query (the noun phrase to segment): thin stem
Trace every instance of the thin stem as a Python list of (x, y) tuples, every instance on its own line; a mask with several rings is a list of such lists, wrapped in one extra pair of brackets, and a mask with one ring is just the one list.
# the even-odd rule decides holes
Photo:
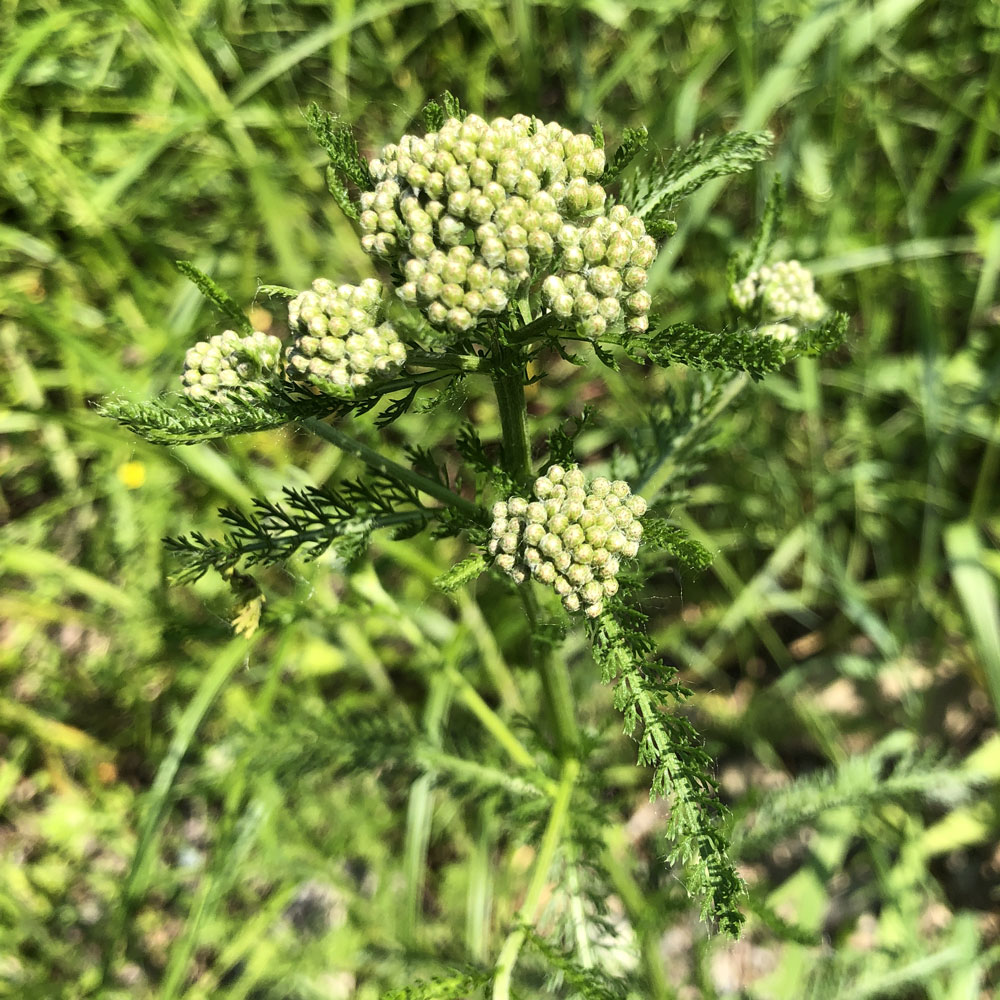
[(542, 683), (545, 700), (555, 728), (559, 756), (565, 759), (577, 756), (580, 748), (579, 732), (577, 727), (569, 675), (564, 662), (553, 655), (551, 649), (534, 639), (538, 632), (538, 607), (535, 595), (526, 584), (519, 591), (532, 634), (533, 664), (538, 670)]
[(647, 502), (652, 503), (675, 472), (674, 456), (701, 427), (711, 422), (730, 404), (749, 382), (749, 377), (744, 373), (740, 373), (728, 382), (710, 412), (704, 415), (685, 432), (677, 437), (671, 444), (668, 452), (662, 456), (656, 465), (648, 471), (639, 485), (634, 488), (636, 492), (645, 498)]
[(549, 794), (555, 794), (555, 783), (540, 773), (536, 760), (504, 722), (485, 702), (459, 670), (453, 666), (445, 665), (446, 674), (457, 690), (457, 697), (476, 717), (483, 726), (497, 741), (514, 761), (533, 775), (533, 779)]
[(664, 962), (659, 949), (660, 935), (657, 928), (650, 918), (653, 912), (642, 888), (638, 885), (626, 860), (630, 855), (630, 849), (620, 822), (609, 828), (605, 835), (606, 846), (602, 854), (603, 867), (610, 877), (616, 891), (623, 904), (640, 943), (648, 984), (650, 1000), (671, 1000), (674, 994), (667, 981), (664, 969)]
[(529, 928), (534, 925), (540, 900), (569, 814), (569, 809), (573, 788), (581, 766), (577, 759), (566, 759), (563, 764), (558, 788), (538, 852), (525, 898), (515, 917), (515, 926), (504, 942), (494, 968), (493, 1000), (509, 1000), (512, 974)]
[(424, 352), (409, 352), (406, 363), (413, 366), (462, 372), (477, 372), (488, 371), (491, 366), (489, 359), (477, 355)]
[(440, 501), (446, 505), (459, 510), (475, 520), (482, 519), (482, 512), (478, 506), (455, 493), (447, 487), (393, 461), (336, 428), (316, 418), (303, 418), (299, 423), (320, 437), (344, 451), (356, 456), (372, 468), (385, 473)]

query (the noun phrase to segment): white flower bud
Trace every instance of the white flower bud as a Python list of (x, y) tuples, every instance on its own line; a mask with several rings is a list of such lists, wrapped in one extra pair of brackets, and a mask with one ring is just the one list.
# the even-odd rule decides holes
[(634, 516), (641, 517), (647, 512), (647, 504), (643, 497), (637, 494), (631, 494), (626, 499), (626, 504)]
[[(526, 516), (529, 522), (538, 523), (542, 523), (548, 518), (543, 504), (536, 501), (528, 504), (526, 512)], [(538, 493), (538, 481), (536, 481), (535, 486), (536, 495), (542, 495)]]
[(552, 558), (562, 550), (562, 542), (558, 535), (549, 532), (544, 535), (538, 546), (543, 555)]
[(509, 574), (514, 570), (515, 564), (515, 560), (513, 556), (505, 553), (496, 557), (496, 564), (500, 569)]
[(525, 540), (530, 544), (535, 546), (539, 545), (546, 532), (542, 524), (533, 522), (526, 526), (524, 534)]

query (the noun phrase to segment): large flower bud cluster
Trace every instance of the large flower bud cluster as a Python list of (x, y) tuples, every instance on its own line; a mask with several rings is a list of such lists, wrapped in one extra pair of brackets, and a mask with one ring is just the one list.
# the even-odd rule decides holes
[(617, 593), (620, 559), (635, 557), (643, 533), (639, 520), (648, 509), (644, 498), (632, 493), (626, 482), (597, 477), (587, 485), (583, 471), (575, 466), (565, 469), (555, 464), (533, 483), (534, 501), (516, 496), (494, 505), (488, 548), (498, 567), (520, 584), (530, 577), (553, 587), (570, 613), (583, 609), (590, 618), (601, 614), (604, 599)]
[(746, 313), (755, 303), (760, 302), (763, 316), (767, 319), (788, 320), (792, 324), (811, 325), (821, 320), (827, 310), (825, 303), (815, 290), (813, 274), (796, 260), (780, 262), (752, 271), (741, 281), (735, 283), (730, 290), (731, 299), (738, 309)]
[(605, 168), (604, 150), (596, 147), (591, 137), (523, 115), (488, 121), (471, 114), (463, 121), (448, 118), (439, 131), (421, 137), (406, 135), (396, 144), (389, 144), (369, 166), (376, 188), (361, 195), (362, 247), (370, 254), (399, 262), (403, 280), (397, 292), (404, 301), (421, 307), (432, 324), (457, 333), (468, 332), (484, 317), (501, 312), (531, 277), (551, 261), (560, 261), (549, 274), (565, 280), (561, 289), (551, 285), (546, 305), (595, 329), (625, 313), (637, 318), (648, 310), (645, 271), (656, 250), (640, 219), (618, 209), (614, 222), (603, 216), (606, 194), (598, 180)]
[(398, 371), (406, 359), (406, 350), (392, 324), (378, 321), (382, 303), (382, 285), (377, 279), (366, 279), (359, 285), (344, 284), (337, 286), (325, 279), (316, 279), (309, 290), (303, 291), (289, 303), (289, 325), (295, 339), (287, 351), (288, 375), (294, 380), (308, 383), (331, 395), (348, 396), (370, 384), (374, 378), (388, 377)]
[(187, 350), (181, 380), (184, 392), (191, 400), (224, 403), (229, 393), (240, 389), (258, 393), (281, 379), (281, 341), (277, 338), (258, 331), (243, 337), (230, 329)]

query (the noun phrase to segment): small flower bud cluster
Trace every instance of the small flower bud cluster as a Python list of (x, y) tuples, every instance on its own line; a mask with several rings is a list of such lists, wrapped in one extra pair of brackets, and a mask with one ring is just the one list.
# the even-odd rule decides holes
[(403, 280), (396, 293), (406, 302), (420, 307), (433, 324), (461, 334), (472, 329), (482, 316), (500, 313), (536, 270), (561, 250), (564, 263), (557, 275), (572, 276), (570, 288), (552, 295), (568, 313), (595, 328), (617, 318), (622, 309), (638, 318), (648, 309), (644, 270), (655, 255), (655, 244), (645, 233), (642, 221), (620, 208), (613, 222), (601, 215), (588, 225), (582, 218), (603, 212), (607, 194), (597, 181), (605, 169), (605, 155), (588, 136), (523, 115), (489, 121), (472, 114), (463, 121), (448, 119), (439, 130), (420, 137), (408, 135), (385, 147), (369, 167), (377, 187), (361, 196), (362, 246), (368, 253), (399, 262)]
[(515, 496), (494, 505), (488, 548), (497, 566), (519, 584), (531, 577), (554, 588), (569, 612), (582, 610), (591, 618), (602, 613), (604, 599), (617, 593), (620, 558), (634, 558), (643, 533), (639, 520), (648, 509), (643, 497), (632, 494), (627, 482), (596, 478), (587, 486), (584, 474), (576, 465), (566, 469), (554, 464), (533, 485), (534, 501)]
[(624, 314), (627, 330), (643, 333), (648, 327), (648, 314), (652, 298), (645, 289), (648, 268), (656, 254), (656, 242), (647, 234), (642, 219), (630, 213), (627, 207), (619, 204), (612, 207), (606, 215), (599, 215), (583, 227), (567, 223), (560, 228), (555, 237), (562, 250), (559, 269), (542, 282), (542, 296), (547, 307), (561, 317), (575, 317), (584, 335), (596, 338)]
[(281, 341), (260, 331), (243, 337), (230, 329), (204, 342), (200, 342), (187, 351), (181, 379), (185, 395), (192, 400), (224, 403), (230, 391), (242, 389), (258, 393), (266, 390), (269, 383), (281, 380)]
[(316, 279), (311, 288), (301, 293), (289, 303), (289, 326), (295, 337), (294, 344), (287, 349), (288, 376), (297, 381), (306, 382), (331, 395), (348, 396), (370, 384), (374, 378), (387, 377), (399, 370), (406, 359), (406, 350), (394, 327), (388, 322), (378, 323), (383, 287), (377, 279), (366, 279), (359, 285), (344, 284), (337, 286), (325, 279)]
[[(734, 283), (729, 294), (735, 306), (746, 313), (756, 302), (760, 302), (764, 317), (770, 319), (786, 319), (804, 325), (816, 324), (827, 311), (825, 303), (816, 292), (812, 274), (796, 260), (780, 262), (752, 271), (741, 281)], [(784, 327), (790, 324), (777, 324)]]

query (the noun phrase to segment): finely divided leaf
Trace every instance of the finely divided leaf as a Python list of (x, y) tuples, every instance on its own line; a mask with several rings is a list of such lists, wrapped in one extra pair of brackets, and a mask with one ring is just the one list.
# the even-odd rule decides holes
[(225, 572), (237, 566), (270, 565), (284, 562), (301, 550), (308, 559), (315, 559), (336, 542), (346, 544), (345, 554), (350, 555), (365, 547), (372, 532), (384, 528), (397, 530), (415, 525), (419, 531), (434, 514), (423, 507), (410, 487), (383, 474), (370, 480), (349, 481), (334, 488), (284, 489), (285, 504), (277, 504), (265, 499), (254, 500), (254, 514), (226, 508), (218, 513), (231, 530), (220, 540), (208, 539), (200, 533), (165, 539), (166, 545), (179, 559), (181, 568), (173, 577), (179, 581), (194, 581), (212, 568)]
[(675, 152), (665, 161), (653, 162), (648, 172), (631, 182), (628, 201), (636, 213), (644, 218), (656, 218), (712, 179), (743, 172), (767, 156), (774, 137), (768, 132), (735, 132), (711, 141), (701, 138), (689, 147)]
[(381, 1000), (462, 1000), (471, 995), (488, 980), (488, 976), (478, 973), (476, 974), (462, 974), (420, 982), (404, 988), (391, 990), (382, 995)]
[(768, 260), (773, 249), (780, 229), (784, 203), (784, 185), (779, 174), (774, 179), (767, 199), (761, 224), (751, 249), (747, 266), (739, 276), (740, 280), (751, 271), (758, 269)]
[(453, 566), (434, 580), (434, 586), (445, 593), (451, 593), (457, 590), (476, 579), (487, 569), (486, 558), (480, 553), (474, 553)]
[(529, 929), (526, 938), (527, 942), (547, 960), (548, 964), (560, 972), (567, 985), (584, 1000), (624, 1000), (627, 992), (625, 983), (610, 976), (597, 967), (585, 967), (574, 961), (572, 957), (548, 943), (533, 930)]
[(243, 335), (251, 334), (253, 330), (250, 320), (234, 299), (215, 282), (189, 261), (179, 260), (174, 263), (179, 272), (189, 279), (197, 287), (204, 297), (210, 301), (234, 324), (234, 328)]
[(644, 357), (655, 364), (665, 367), (675, 364), (683, 364), (696, 369), (720, 369), (732, 371), (747, 371), (754, 380), (779, 369), (785, 364), (786, 356), (780, 343), (771, 337), (761, 335), (752, 329), (742, 328), (720, 332), (706, 331), (685, 322), (664, 327), (654, 327), (644, 334), (623, 340), (623, 345), (630, 356), (639, 361)]
[(625, 128), (619, 145), (598, 182), (605, 187), (616, 179), (642, 149), (645, 149), (648, 141), (648, 131), (644, 125), (637, 128)]
[(714, 561), (711, 552), (693, 538), (681, 527), (670, 524), (662, 518), (654, 518), (645, 520), (642, 550), (665, 551), (689, 568), (700, 571), (708, 567)]
[(846, 313), (834, 312), (827, 317), (817, 326), (806, 328), (800, 332), (793, 342), (793, 355), (798, 356), (817, 356), (828, 352), (840, 346), (845, 338), (849, 319)]
[(638, 743), (638, 764), (652, 768), (651, 797), (670, 798), (671, 806), (666, 835), (672, 843), (667, 860), (684, 866), (689, 891), (702, 899), (701, 918), (714, 920), (722, 931), (736, 938), (745, 919), (738, 906), (747, 889), (730, 859), (725, 832), (728, 826), (728, 812), (718, 798), (712, 760), (690, 720), (667, 710), (666, 705), (683, 700), (689, 692), (676, 681), (676, 669), (651, 662), (652, 645), (645, 630), (645, 615), (617, 600), (594, 624), (592, 634), (594, 656), (605, 681), (615, 684), (614, 702), (623, 715), (625, 732)]
[(467, 112), (463, 109), (459, 101), (451, 92), (446, 90), (442, 96), (442, 100), (445, 112), (447, 117), (462, 120), (467, 116)]
[(438, 132), (443, 125), (446, 119), (445, 111), (441, 105), (435, 100), (431, 99), (425, 105), (422, 112), (426, 132)]
[(322, 110), (315, 102), (310, 105), (305, 114), (306, 120), (319, 144), (325, 149), (330, 160), (330, 167), (327, 173), (328, 188), (342, 210), (351, 218), (358, 218), (358, 210), (350, 196), (348, 185), (352, 184), (362, 191), (371, 190), (374, 186), (367, 161), (361, 154), (351, 126), (341, 121), (335, 114)]
[(157, 444), (192, 444), (233, 435), (276, 428), (296, 419), (312, 416), (321, 417), (350, 411), (352, 404), (317, 396), (296, 397), (290, 392), (277, 392), (263, 398), (232, 394), (225, 406), (195, 404), (179, 396), (174, 404), (169, 396), (137, 403), (107, 398), (98, 405), (98, 414), (114, 420), (146, 440)]

